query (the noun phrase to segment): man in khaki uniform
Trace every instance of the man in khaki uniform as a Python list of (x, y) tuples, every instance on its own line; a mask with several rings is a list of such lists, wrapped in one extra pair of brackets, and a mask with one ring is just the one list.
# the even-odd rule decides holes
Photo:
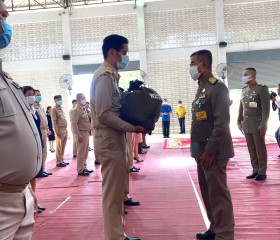
[(40, 130), (41, 130), (43, 146), (44, 146), (42, 154), (42, 162), (43, 160), (42, 167), (42, 173), (46, 175), (52, 175), (52, 173), (46, 171), (45, 169), (45, 165), (47, 157), (47, 140), (48, 134), (50, 134), (48, 127), (48, 123), (45, 111), (41, 105), (40, 104), (41, 100), (42, 102), (42, 97), (40, 92), (39, 90), (35, 90), (35, 101), (33, 105), (33, 106), (36, 110), (38, 113), (40, 117)]
[(212, 73), (212, 55), (210, 51), (206, 50), (202, 50), (191, 54), (190, 74), (193, 80), (198, 80), (198, 88), (192, 106), (191, 143), (191, 154), (195, 159), (197, 163), (197, 171), (201, 193), (210, 223), (210, 227), (207, 231), (197, 233), (196, 238), (201, 239), (230, 240), (234, 240), (234, 224), (233, 209), (230, 192), (227, 185), (226, 167), (229, 159), (234, 156), (233, 146), (229, 126), (230, 119), (229, 110), (229, 92), (224, 83), (216, 79)]
[(67, 129), (67, 123), (66, 116), (61, 106), (63, 102), (62, 100), (62, 96), (61, 95), (58, 95), (54, 96), (54, 101), (56, 105), (52, 108), (51, 113), (52, 123), (56, 138), (56, 166), (59, 167), (64, 167), (68, 165), (69, 163), (64, 162), (63, 160), (65, 148), (67, 141), (68, 134)]
[(240, 130), (244, 133), (246, 139), (251, 161), (251, 163), (253, 170), (252, 174), (249, 175), (245, 178), (249, 179), (253, 179), (257, 181), (263, 180), (266, 178), (267, 162), (267, 152), (265, 142), (265, 136), (267, 128), (267, 124), (269, 116), (270, 108), (270, 96), (269, 92), (268, 87), (262, 84), (258, 84), (256, 81), (256, 70), (253, 68), (246, 68), (243, 73), (242, 82), (248, 85), (242, 89), (242, 92), (239, 110), (238, 121), (238, 126)]
[[(29, 106), (22, 92), (22, 88), (16, 83), (6, 74), (2, 70), (2, 61), (0, 58), (0, 140), (1, 138), (0, 151), (1, 154), (0, 161), (0, 240), (18, 239), (23, 240), (30, 240), (32, 237), (32, 231), (34, 223), (34, 199), (31, 191), (27, 184), (36, 176), (40, 169), (42, 161), (42, 149), (38, 132), (32, 117)], [(0, 39), (0, 49), (7, 47), (10, 42), (12, 34), (10, 26), (5, 21), (8, 15), (5, 5), (0, 0), (0, 35), (5, 36)]]
[(102, 202), (104, 225), (104, 240), (140, 240), (138, 237), (133, 238), (125, 236), (123, 223), (125, 184), (127, 173), (127, 149), (125, 136), (125, 132), (146, 132), (143, 127), (134, 126), (124, 121), (120, 118), (120, 92), (118, 86), (120, 76), (117, 69), (124, 69), (128, 63), (128, 40), (124, 37), (117, 35), (110, 35), (104, 39), (102, 48), (104, 59), (103, 63), (94, 74), (90, 91), (91, 101), (92, 124), (95, 129), (94, 140), (94, 150), (96, 155), (101, 162), (102, 185), (103, 197)]
[[(74, 138), (74, 135), (73, 138), (73, 158), (76, 158), (77, 156), (77, 143)], [(73, 111), (77, 104), (77, 99), (73, 99), (72, 102), (72, 107), (70, 111), (69, 112), (69, 116), (71, 120), (71, 115)], [(73, 132), (72, 133), (73, 135)]]
[(70, 114), (71, 128), (74, 139), (77, 144), (77, 171), (78, 175), (84, 176), (88, 176), (93, 170), (89, 170), (85, 167), (87, 166), (86, 161), (88, 157), (89, 137), (90, 126), (90, 122), (88, 116), (88, 115), (85, 110), (86, 99), (85, 98), (84, 94), (80, 93), (76, 94), (77, 103), (76, 107), (72, 110), (71, 116)]

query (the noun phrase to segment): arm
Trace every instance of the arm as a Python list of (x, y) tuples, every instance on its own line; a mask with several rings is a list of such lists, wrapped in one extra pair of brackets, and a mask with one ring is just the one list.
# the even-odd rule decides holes
[(78, 124), (77, 124), (80, 117), (80, 115), (78, 111), (74, 110), (73, 109), (70, 115), (71, 127), (71, 129), (73, 134), (77, 134), (81, 133), (79, 131)]
[(210, 136), (207, 144), (205, 148), (205, 152), (210, 155), (214, 156), (218, 153), (219, 147), (217, 147), (223, 139), (225, 135), (225, 133), (229, 132), (229, 123), (230, 119), (229, 110), (229, 106), (230, 105), (226, 104), (229, 100), (229, 92), (227, 88), (224, 84), (221, 84), (214, 87), (215, 89), (213, 92), (211, 99), (212, 109), (213, 113), (214, 125), (212, 132)]
[(241, 100), (240, 99), (240, 104), (238, 114), (237, 124), (239, 129), (242, 131), (242, 124), (241, 124), (243, 120), (243, 105)]
[(101, 75), (97, 80), (95, 92), (95, 106), (96, 116), (98, 120), (98, 121), (119, 131), (132, 132), (134, 132), (135, 128), (134, 126), (124, 121), (119, 117), (117, 115), (113, 113), (112, 108), (113, 97), (115, 89), (112, 77), (107, 75)]
[(259, 95), (260, 95), (261, 106), (262, 108), (262, 112), (261, 114), (262, 120), (260, 124), (259, 128), (264, 128), (266, 131), (267, 127), (267, 124), (269, 116), (270, 110), (270, 96), (269, 91), (267, 87), (268, 86), (263, 86), (261, 90)]
[(56, 110), (57, 109), (53, 108), (51, 110), (51, 117), (53, 129), (56, 135), (57, 134), (58, 134), (57, 118)]

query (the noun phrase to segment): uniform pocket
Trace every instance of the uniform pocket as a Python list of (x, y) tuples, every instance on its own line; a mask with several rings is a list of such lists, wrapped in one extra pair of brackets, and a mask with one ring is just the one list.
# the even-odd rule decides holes
[(11, 90), (2, 83), (0, 81), (0, 118), (2, 118), (17, 115), (18, 113), (16, 107), (15, 107), (11, 98), (12, 92), (11, 94)]

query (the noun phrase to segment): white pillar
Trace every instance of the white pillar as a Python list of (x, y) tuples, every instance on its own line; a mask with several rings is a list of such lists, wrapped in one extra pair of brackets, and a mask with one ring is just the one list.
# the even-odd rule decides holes
[[(215, 9), (216, 25), (216, 29), (218, 49), (218, 64), (223, 63), (227, 63), (226, 54), (226, 47), (219, 47), (219, 43), (225, 41), (225, 36), (224, 31), (225, 33), (224, 18), (224, 4), (223, 0), (215, 0)], [(226, 78), (225, 80), (225, 84), (228, 85), (228, 82)], [(216, 67), (215, 65), (214, 67)]]
[[(146, 41), (145, 30), (145, 15), (144, 8), (145, 7), (136, 9), (137, 15), (138, 32), (139, 46), (139, 56), (140, 66), (140, 70), (144, 71), (147, 75), (148, 77), (147, 59)], [(148, 83), (147, 81), (146, 83)], [(148, 79), (147, 80), (148, 82)]]

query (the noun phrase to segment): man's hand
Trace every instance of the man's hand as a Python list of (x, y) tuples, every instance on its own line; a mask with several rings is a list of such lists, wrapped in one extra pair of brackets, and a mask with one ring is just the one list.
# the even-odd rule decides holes
[(210, 170), (211, 167), (213, 163), (214, 157), (213, 155), (206, 152), (205, 151), (201, 157), (200, 157), (202, 165), (202, 168), (206, 171)]
[(266, 129), (262, 127), (260, 127), (258, 128), (259, 132), (259, 135), (262, 137), (264, 137), (266, 133)]
[(78, 142), (81, 143), (83, 142), (83, 139), (81, 134), (78, 134)]
[(150, 131), (148, 131), (141, 126), (136, 126), (134, 132), (137, 133), (147, 133)]

